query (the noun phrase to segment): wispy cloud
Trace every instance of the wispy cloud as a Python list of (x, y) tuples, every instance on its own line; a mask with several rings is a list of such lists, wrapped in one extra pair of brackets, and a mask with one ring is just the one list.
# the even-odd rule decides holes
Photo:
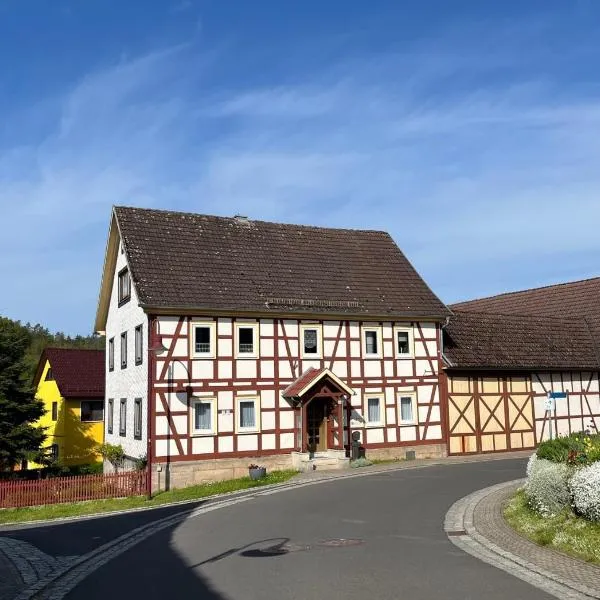
[[(86, 75), (43, 113), (44, 135), (34, 144), (15, 139), (0, 155), (0, 198), (5, 226), (0, 244), (0, 278), (12, 282), (11, 294), (2, 294), (0, 312), (74, 331), (87, 331), (93, 321), (110, 205), (123, 203), (337, 226), (388, 229), (435, 290), (447, 300), (594, 273), (600, 243), (595, 228), (600, 216), (600, 173), (597, 168), (600, 93), (565, 94), (553, 79), (522, 72), (508, 83), (504, 70), (518, 67), (523, 40), (512, 30), (512, 44), (475, 56), (470, 45), (418, 44), (405, 52), (339, 60), (306, 77), (260, 85), (217, 85), (214, 80), (227, 57), (186, 45), (165, 49)], [(19, 117), (31, 119), (30, 110)]]

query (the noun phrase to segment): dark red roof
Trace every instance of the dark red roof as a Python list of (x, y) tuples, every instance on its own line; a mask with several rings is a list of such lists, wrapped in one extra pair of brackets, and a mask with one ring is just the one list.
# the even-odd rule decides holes
[(34, 384), (38, 382), (46, 360), (48, 360), (61, 395), (65, 398), (75, 397), (80, 398), (104, 398), (105, 388), (105, 354), (103, 350), (81, 349), (46, 348), (41, 356)]
[(553, 370), (561, 369), (598, 370), (600, 363), (592, 331), (582, 318), (553, 318), (524, 315), (509, 315), (456, 310), (444, 332), (444, 354), (448, 366), (453, 368)]
[(282, 396), (286, 398), (296, 398), (301, 391), (308, 385), (317, 379), (325, 369), (316, 369), (311, 367), (292, 383), (282, 392)]
[(116, 207), (115, 212), (122, 240), (127, 253), (131, 274), (142, 306), (156, 308), (237, 310), (267, 313), (276, 312), (362, 315), (367, 316), (413, 317), (426, 316), (440, 319), (449, 314), (447, 307), (437, 298), (387, 233), (378, 231), (338, 229), (264, 222), (240, 218), (228, 218), (167, 211), (122, 207)]

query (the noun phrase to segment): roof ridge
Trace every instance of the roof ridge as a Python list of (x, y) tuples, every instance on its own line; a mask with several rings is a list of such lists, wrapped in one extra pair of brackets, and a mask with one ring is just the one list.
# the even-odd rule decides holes
[[(339, 231), (374, 233), (385, 235), (391, 237), (389, 233), (385, 230), (342, 227), (331, 227), (301, 224), (248, 218), (248, 223), (255, 223), (300, 228), (314, 230)], [(236, 217), (192, 212), (153, 208), (147, 208), (131, 206), (118, 205), (114, 205), (113, 209), (119, 210), (121, 209), (152, 213), (158, 213), (208, 218), (221, 221), (236, 222)]]
[(591, 281), (600, 280), (600, 276), (595, 276), (571, 281), (563, 282), (519, 290), (511, 291), (493, 295), (485, 296), (468, 300), (459, 301), (448, 305), (448, 306), (453, 307), (481, 301), (494, 299), (537, 291), (540, 290), (546, 290), (552, 288), (563, 287)]

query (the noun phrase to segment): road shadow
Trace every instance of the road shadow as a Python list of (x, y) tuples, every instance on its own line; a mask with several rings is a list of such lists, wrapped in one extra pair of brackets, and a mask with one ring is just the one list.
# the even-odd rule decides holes
[(58, 522), (53, 524), (0, 526), (0, 536), (21, 540), (33, 544), (42, 551), (52, 556), (79, 556), (87, 553), (120, 536), (140, 527), (167, 517), (188, 514), (204, 504), (209, 500), (201, 500), (188, 504), (176, 506), (168, 506), (147, 510), (143, 510), (117, 515), (108, 515), (69, 522)]
[(174, 600), (191, 597), (195, 600), (227, 600), (195, 566), (186, 564), (172, 546), (172, 539), (175, 531), (180, 524), (178, 523), (154, 534), (137, 546), (116, 557), (84, 579), (80, 584), (65, 597), (69, 600), (129, 600), (142, 597), (146, 600)]

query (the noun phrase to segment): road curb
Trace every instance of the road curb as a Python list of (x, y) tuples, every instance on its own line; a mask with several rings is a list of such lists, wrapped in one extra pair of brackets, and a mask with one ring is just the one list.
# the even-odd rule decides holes
[(600, 599), (600, 592), (582, 584), (536, 565), (523, 556), (518, 555), (494, 543), (478, 531), (475, 525), (475, 512), (479, 504), (486, 501), (493, 493), (506, 500), (525, 480), (520, 479), (492, 486), (470, 494), (454, 503), (445, 516), (444, 529), (450, 541), (465, 552), (526, 582), (562, 600), (579, 600)]

